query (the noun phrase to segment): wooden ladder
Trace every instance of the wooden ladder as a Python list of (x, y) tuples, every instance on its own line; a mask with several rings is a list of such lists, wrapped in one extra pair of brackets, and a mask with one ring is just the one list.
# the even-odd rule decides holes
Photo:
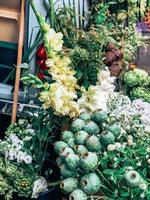
[[(18, 105), (18, 97), (20, 81), (21, 71), (20, 65), (22, 61), (23, 48), (24, 38), (24, 33), (25, 15), (25, 0), (20, 0), (20, 9), (16, 10), (9, 9), (5, 8), (0, 8), (0, 17), (3, 18), (15, 20), (17, 20), (19, 28), (18, 45), (17, 61), (16, 70), (15, 82), (14, 89), (13, 102), (12, 113), (12, 117), (11, 122), (14, 123), (16, 122), (17, 113)], [(13, 5), (13, 0), (12, 3)]]

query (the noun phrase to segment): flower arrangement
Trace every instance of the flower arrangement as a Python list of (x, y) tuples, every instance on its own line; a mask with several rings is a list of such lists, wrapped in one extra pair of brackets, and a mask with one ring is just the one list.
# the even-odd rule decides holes
[(0, 152), (1, 156), (0, 173), (0, 195), (4, 195), (6, 200), (11, 200), (16, 192), (17, 196), (26, 197), (38, 198), (40, 192), (45, 192), (48, 188), (47, 180), (38, 173), (38, 165), (36, 168), (36, 158), (34, 152), (32, 149), (33, 136), (34, 138), (36, 133), (31, 124), (29, 124), (27, 120), (21, 120), (20, 118), (18, 124), (14, 124), (9, 126), (6, 132), (4, 139), (0, 141)]
[[(51, 78), (51, 82), (50, 83), (46, 82), (45, 84), (41, 82), (41, 88), (42, 90), (39, 98), (42, 103), (43, 101), (43, 105), (44, 109), (53, 108), (54, 111), (56, 115), (69, 116), (72, 118), (78, 115), (79, 113), (79, 109), (78, 105), (75, 100), (76, 99), (77, 99), (76, 89), (79, 89), (79, 86), (77, 84), (77, 80), (74, 76), (76, 72), (69, 66), (71, 62), (71, 60), (66, 55), (65, 56), (62, 48), (63, 46), (63, 39), (62, 41), (63, 36), (61, 33), (57, 33), (45, 22), (45, 18), (40, 15), (36, 10), (34, 3), (33, 1), (31, 4), (34, 11), (37, 17), (43, 36), (45, 49), (46, 49), (47, 56), (46, 65), (48, 67), (48, 71)], [(22, 78), (22, 80), (26, 81), (29, 83), (33, 82), (31, 81), (30, 77), (31, 76)], [(37, 80), (39, 78), (35, 77), (33, 77)]]
[(86, 112), (82, 113), (79, 117), (72, 122), (70, 130), (62, 132), (61, 136), (62, 140), (55, 143), (55, 150), (59, 157), (57, 160), (61, 173), (63, 181), (59, 185), (65, 193), (69, 193), (70, 195), (69, 199), (73, 200), (84, 199), (95, 199), (102, 198), (100, 194), (101, 193), (104, 199), (136, 199), (149, 199), (150, 197), (149, 189), (150, 185), (149, 178), (149, 148), (150, 142), (149, 138), (150, 128), (149, 120), (145, 120), (150, 114), (148, 110), (150, 105), (140, 100), (131, 101), (128, 97), (115, 92), (111, 97), (111, 102), (109, 101), (108, 111), (96, 111), (90, 114)]

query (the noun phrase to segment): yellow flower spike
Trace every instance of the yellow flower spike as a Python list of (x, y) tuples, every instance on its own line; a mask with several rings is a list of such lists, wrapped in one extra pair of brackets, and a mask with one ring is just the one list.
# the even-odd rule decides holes
[(63, 36), (62, 33), (57, 33), (53, 30), (55, 29), (51, 29), (45, 34), (45, 38), (48, 43), (50, 47), (54, 52), (58, 52), (62, 50), (63, 44), (63, 39), (62, 41)]

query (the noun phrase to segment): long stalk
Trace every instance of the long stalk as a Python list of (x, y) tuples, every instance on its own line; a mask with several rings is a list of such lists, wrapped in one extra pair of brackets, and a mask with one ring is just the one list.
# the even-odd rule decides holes
[(47, 32), (45, 34), (45, 29), (44, 31), (45, 27), (43, 26), (47, 25), (45, 21), (45, 18), (41, 15), (39, 14), (37, 10), (33, 1), (31, 1), (31, 6), (36, 16), (36, 17), (41, 29), (40, 29), (44, 40), (44, 44), (48, 57), (50, 57), (51, 53), (51, 49), (49, 47), (47, 43), (46, 37), (45, 36)]
[(51, 27), (54, 28), (55, 21), (55, 17), (54, 4), (53, 0), (49, 0), (50, 8), (50, 17), (51, 23)]

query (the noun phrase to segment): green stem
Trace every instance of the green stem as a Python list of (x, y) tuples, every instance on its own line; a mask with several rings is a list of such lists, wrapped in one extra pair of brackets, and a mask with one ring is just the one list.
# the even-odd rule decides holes
[(62, 182), (60, 181), (56, 181), (58, 182), (48, 183), (49, 188), (50, 187), (54, 187), (60, 184)]
[(37, 10), (33, 1), (31, 1), (31, 6), (36, 16), (38, 22), (40, 26), (42, 34), (44, 40), (44, 44), (47, 54), (48, 57), (50, 57), (51, 53), (51, 49), (50, 48), (46, 37), (45, 36), (48, 31), (46, 32), (45, 33), (44, 26), (45, 24), (46, 26), (46, 22), (43, 16), (39, 14)]
[(54, 11), (55, 13), (54, 8), (54, 4), (53, 0), (49, 0), (50, 8), (51, 11), (50, 12), (51, 26), (53, 29), (54, 27), (55, 20), (55, 16)]
[(31, 2), (31, 6), (37, 18), (37, 20), (40, 26), (41, 26), (41, 22), (40, 15), (37, 10), (35, 6), (35, 4), (32, 0)]

